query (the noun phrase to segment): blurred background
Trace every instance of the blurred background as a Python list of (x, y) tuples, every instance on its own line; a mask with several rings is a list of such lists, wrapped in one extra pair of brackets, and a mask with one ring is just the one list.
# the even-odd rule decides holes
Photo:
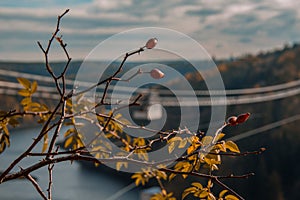
[[(225, 0), (149, 1), (127, 0), (122, 1), (112, 0), (92, 0), (82, 1), (60, 0), (46, 1), (32, 0), (20, 1), (0, 1), (0, 110), (20, 109), (18, 102), (22, 99), (17, 94), (19, 87), (15, 78), (22, 77), (38, 81), (39, 85), (45, 87), (45, 92), (40, 93), (39, 100), (53, 106), (56, 100), (51, 98), (51, 83), (44, 77), (48, 75), (43, 64), (43, 55), (36, 42), (40, 41), (45, 45), (56, 25), (57, 15), (62, 13), (68, 7), (72, 11), (63, 19), (61, 30), (71, 56), (74, 60), (68, 72), (68, 78), (73, 79), (83, 60), (95, 46), (112, 35), (129, 29), (153, 26), (173, 29), (186, 34), (201, 44), (217, 65), (222, 76), (228, 97), (227, 116), (248, 112), (252, 114), (247, 123), (224, 130), (228, 138), (233, 138), (242, 151), (255, 151), (264, 146), (267, 150), (263, 155), (251, 155), (244, 157), (225, 158), (221, 173), (226, 174), (241, 174), (253, 172), (257, 175), (248, 179), (237, 179), (226, 182), (246, 199), (300, 199), (300, 156), (300, 137), (298, 124), (300, 119), (299, 99), (300, 71), (300, 2), (290, 0)], [(145, 188), (135, 188), (128, 176), (119, 176), (113, 171), (109, 171), (113, 176), (107, 176), (87, 164), (75, 163), (57, 164), (54, 170), (54, 199), (139, 199)], [(23, 126), (12, 130), (12, 145), (0, 157), (0, 170), (5, 169), (38, 132), (38, 125), (28, 118)], [(25, 181), (13, 181), (0, 185), (0, 199), (40, 199), (31, 184)], [(184, 75), (196, 91), (207, 90), (202, 76), (189, 70), (188, 63), (172, 61), (165, 63)], [(53, 69), (59, 71), (63, 65), (65, 58), (59, 46), (55, 46), (50, 53)], [(187, 180), (177, 177), (174, 182), (166, 187), (178, 196), (194, 179)], [(209, 122), (211, 111), (209, 106), (200, 106), (201, 120), (199, 130), (206, 131)], [(47, 185), (47, 174), (42, 169), (35, 173), (43, 187)], [(171, 119), (166, 126), (166, 129), (178, 128), (175, 120)], [(176, 116), (177, 112), (174, 106), (167, 111)], [(159, 93), (161, 88), (156, 88), (158, 97), (163, 100), (165, 96)], [(104, 60), (109, 56), (110, 49), (100, 57)], [(191, 52), (196, 61), (198, 52)], [(128, 69), (137, 63), (128, 63)], [(174, 76), (173, 85), (178, 80)], [(22, 164), (30, 165), (30, 160)], [(203, 96), (198, 96), (199, 102)]]

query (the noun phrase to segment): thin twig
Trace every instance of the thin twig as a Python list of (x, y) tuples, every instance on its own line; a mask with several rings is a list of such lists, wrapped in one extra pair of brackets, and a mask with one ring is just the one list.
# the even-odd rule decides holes
[(44, 200), (48, 200), (48, 199), (37, 182), (36, 181), (30, 174), (25, 174), (25, 176), (33, 185), (40, 195)]
[(52, 200), (50, 199), (52, 199), (52, 192), (53, 176), (53, 172), (54, 164), (49, 164), (48, 167), (48, 177), (49, 175), (48, 188), (47, 190), (48, 194), (48, 199)]

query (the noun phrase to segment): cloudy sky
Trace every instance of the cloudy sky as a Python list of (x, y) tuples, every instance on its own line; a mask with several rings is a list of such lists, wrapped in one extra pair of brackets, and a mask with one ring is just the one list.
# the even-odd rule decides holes
[[(159, 0), (51, 0), (2, 0), (0, 4), (0, 60), (37, 61), (42, 60), (42, 55), (35, 41), (47, 41), (54, 29), (57, 16), (67, 8), (71, 9), (67, 16), (63, 19), (62, 26), (63, 39), (68, 43), (69, 50), (73, 58), (78, 60), (83, 58), (98, 44), (114, 34), (134, 28), (149, 27), (160, 27), (172, 29), (184, 33), (197, 41), (207, 50), (210, 55), (221, 57), (235, 56), (278, 48), (287, 43), (292, 44), (300, 41), (300, 1), (296, 0), (186, 0), (182, 1), (176, 0)], [(62, 59), (55, 50), (53, 58)]]

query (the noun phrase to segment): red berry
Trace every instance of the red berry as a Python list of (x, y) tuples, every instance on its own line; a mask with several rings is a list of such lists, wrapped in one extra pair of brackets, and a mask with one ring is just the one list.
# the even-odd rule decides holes
[(247, 121), (250, 116), (250, 113), (246, 113), (242, 114), (238, 116), (236, 121), (238, 121), (236, 122), (240, 124), (241, 123), (245, 123), (243, 122)]
[(155, 79), (160, 79), (164, 77), (164, 73), (158, 69), (156, 68), (154, 69), (152, 69), (150, 73), (151, 77)]
[(236, 116), (232, 116), (228, 118), (227, 122), (230, 126), (234, 126), (238, 124), (237, 121), (237, 117)]
[(147, 49), (151, 49), (155, 47), (158, 41), (156, 38), (152, 38), (148, 40), (145, 46)]

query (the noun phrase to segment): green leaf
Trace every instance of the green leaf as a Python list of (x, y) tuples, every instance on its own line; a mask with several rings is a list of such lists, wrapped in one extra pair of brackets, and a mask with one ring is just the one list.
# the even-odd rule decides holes
[(225, 145), (227, 149), (228, 149), (232, 152), (240, 153), (240, 151), (237, 145), (232, 141), (226, 141)]
[(31, 88), (31, 84), (29, 80), (25, 78), (19, 77), (21, 78), (17, 78), (18, 81), (25, 89), (29, 90)]

